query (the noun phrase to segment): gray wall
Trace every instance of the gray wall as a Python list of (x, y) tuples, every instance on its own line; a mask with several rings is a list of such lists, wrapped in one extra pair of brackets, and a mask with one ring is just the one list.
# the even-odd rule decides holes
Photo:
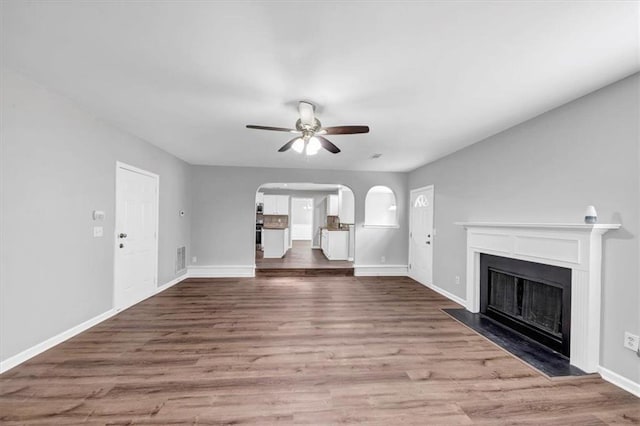
[[(640, 211), (639, 160), (639, 78), (637, 74), (494, 136), (410, 173), (409, 188), (415, 188), (430, 184), (435, 184), (435, 225), (437, 232), (434, 243), (434, 284), (461, 297), (465, 298), (465, 230), (453, 222), (461, 221), (581, 222), (586, 205), (596, 205), (601, 223), (622, 223), (622, 230), (607, 233), (604, 237), (603, 280), (602, 365), (636, 382), (640, 382), (640, 358), (622, 346), (624, 330), (640, 333), (639, 230)], [(455, 275), (461, 276), (460, 286), (454, 284)]]
[[(63, 98), (8, 70), (2, 70), (1, 91), (1, 188), (0, 251), (0, 359), (4, 360), (26, 349), (111, 309), (113, 297), (114, 218), (115, 196), (115, 164), (117, 160), (160, 174), (159, 274), (158, 279), (160, 286), (174, 278), (175, 252), (178, 246), (189, 245), (189, 166), (182, 161), (136, 138), (107, 125)], [(92, 210), (105, 210), (107, 219), (99, 223), (92, 220)], [(93, 225), (103, 225), (104, 238), (92, 238)], [(180, 208), (188, 212), (182, 219), (179, 215)]]
[[(208, 166), (192, 166), (192, 254), (198, 257), (197, 265), (253, 265), (255, 253), (255, 194), (261, 184), (274, 182), (340, 184), (348, 186), (354, 193), (356, 210), (355, 265), (381, 265), (381, 256), (386, 258), (386, 264), (407, 265), (408, 244), (407, 209), (407, 173), (331, 171), (321, 170), (228, 167)], [(364, 198), (368, 190), (374, 185), (386, 185), (396, 192), (400, 225), (399, 229), (379, 229), (363, 228), (364, 218)], [(295, 155), (293, 152), (282, 155)]]

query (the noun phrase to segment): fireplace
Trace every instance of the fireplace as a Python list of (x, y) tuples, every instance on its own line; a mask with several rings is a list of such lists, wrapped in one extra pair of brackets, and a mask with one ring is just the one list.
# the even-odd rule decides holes
[(487, 254), (566, 268), (571, 271), (570, 344), (570, 364), (588, 373), (598, 372), (600, 344), (602, 237), (607, 231), (619, 229), (621, 224), (537, 223), (464, 222), (458, 224), (464, 226), (467, 231), (466, 300), (465, 306), (472, 313), (480, 313), (480, 255)]
[(570, 353), (571, 281), (571, 270), (567, 268), (503, 257), (485, 254), (480, 254), (480, 312), (508, 327), (568, 357)]

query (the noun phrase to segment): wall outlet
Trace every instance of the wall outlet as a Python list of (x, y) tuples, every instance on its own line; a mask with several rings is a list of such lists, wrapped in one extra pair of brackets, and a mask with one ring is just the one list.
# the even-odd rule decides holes
[(460, 276), (455, 276), (455, 284), (458, 285), (460, 284)]
[(640, 337), (629, 332), (625, 332), (624, 335), (624, 347), (625, 347), (633, 351), (638, 352), (639, 349)]
[(193, 264), (197, 263), (197, 258), (198, 257), (194, 256), (192, 258), (192, 263), (195, 263)]
[(385, 256), (381, 256), (381, 262), (382, 264), (386, 263), (386, 258)]

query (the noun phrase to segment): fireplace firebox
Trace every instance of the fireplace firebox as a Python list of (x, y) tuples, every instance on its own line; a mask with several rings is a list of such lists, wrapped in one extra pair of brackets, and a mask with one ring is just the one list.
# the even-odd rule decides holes
[(480, 312), (508, 327), (568, 357), (570, 352), (571, 278), (571, 269), (556, 266), (485, 254), (480, 254)]

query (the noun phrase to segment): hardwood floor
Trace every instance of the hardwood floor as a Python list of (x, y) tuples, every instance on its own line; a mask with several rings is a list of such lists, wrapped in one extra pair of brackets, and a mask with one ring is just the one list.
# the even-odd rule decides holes
[(324, 255), (320, 249), (312, 249), (311, 241), (300, 241), (294, 240), (292, 246), (283, 258), (270, 258), (264, 259), (262, 251), (256, 251), (256, 270), (275, 269), (320, 269), (324, 268), (331, 269), (338, 269), (342, 268), (349, 269), (353, 269), (353, 262), (337, 260), (328, 260)]
[(588, 425), (640, 423), (640, 400), (595, 376), (551, 381), (443, 313), (440, 308), (458, 306), (408, 278), (317, 277), (313, 278), (202, 279), (186, 281), (139, 304), (0, 376), (0, 424), (313, 424), (413, 424), (426, 425), (469, 424)]

